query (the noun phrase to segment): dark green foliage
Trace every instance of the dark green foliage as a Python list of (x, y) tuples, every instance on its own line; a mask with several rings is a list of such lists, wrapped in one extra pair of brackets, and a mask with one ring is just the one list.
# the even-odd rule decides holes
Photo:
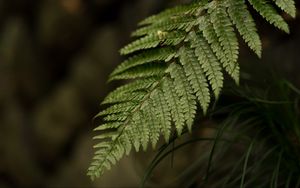
[[(88, 175), (93, 179), (103, 174), (104, 170), (108, 169), (124, 155), (129, 153), (133, 146), (137, 152), (142, 147), (145, 151), (150, 142), (154, 148), (162, 133), (167, 143), (169, 140), (171, 132), (176, 131), (179, 137), (187, 126), (190, 131), (196, 114), (197, 104), (198, 102), (205, 115), (212, 99), (211, 92), (217, 100), (223, 87), (223, 72), (226, 72), (239, 84), (239, 65), (237, 61), (239, 52), (238, 41), (235, 31), (235, 27), (249, 46), (257, 55), (261, 56), (261, 43), (255, 25), (244, 0), (202, 0), (169, 9), (157, 15), (148, 18), (140, 23), (141, 27), (132, 34), (138, 38), (120, 51), (122, 55), (129, 55), (130, 57), (118, 67), (111, 75), (110, 80), (121, 80), (125, 79), (134, 80), (110, 93), (103, 103), (111, 106), (97, 115), (104, 118), (104, 124), (95, 129), (104, 131), (94, 138), (100, 139), (97, 145), (94, 160), (88, 170)], [(286, 32), (289, 32), (288, 26), (280, 15), (276, 13), (275, 8), (267, 2), (262, 0), (249, 0), (249, 2), (267, 21)], [(294, 2), (289, 0), (274, 0), (280, 8), (294, 16)]]

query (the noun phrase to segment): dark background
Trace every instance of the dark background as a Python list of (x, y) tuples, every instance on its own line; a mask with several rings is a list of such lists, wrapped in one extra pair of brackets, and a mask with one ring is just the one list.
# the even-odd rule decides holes
[[(99, 104), (108, 91), (114, 88), (118, 83), (106, 84), (107, 76), (122, 59), (118, 53), (119, 48), (130, 41), (129, 37), (137, 22), (143, 18), (164, 8), (171, 1), (152, 0), (7, 0), (0, 0), (0, 187), (134, 187), (138, 185), (143, 169), (138, 163), (137, 157), (133, 155), (124, 158), (119, 165), (108, 172), (100, 179), (92, 183), (85, 174), (93, 154), (92, 128), (96, 126), (91, 119), (100, 109)], [(291, 35), (285, 34), (264, 22), (260, 17), (255, 16), (263, 43), (263, 58), (259, 60), (245, 45), (241, 43), (240, 63), (244, 69), (253, 72), (251, 76), (264, 78), (269, 73), (265, 71), (267, 66), (279, 75), (286, 78), (299, 87), (300, 83), (300, 61), (299, 57), (300, 49), (300, 18), (298, 10), (298, 18), (294, 20), (284, 14), (291, 27)]]

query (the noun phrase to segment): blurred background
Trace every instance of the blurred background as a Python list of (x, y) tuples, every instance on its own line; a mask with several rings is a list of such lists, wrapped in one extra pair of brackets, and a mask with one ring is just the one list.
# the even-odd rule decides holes
[[(141, 19), (171, 5), (170, 1), (153, 0), (5, 0), (0, 0), (0, 187), (115, 187), (138, 187), (146, 163), (144, 159), (148, 159), (151, 152), (132, 155), (123, 159), (118, 166), (107, 172), (102, 179), (91, 182), (85, 174), (93, 154), (92, 128), (96, 126), (91, 119), (100, 109), (100, 102), (106, 94), (120, 83), (105, 83), (109, 74), (122, 60), (118, 53), (118, 49), (130, 41), (130, 33)], [(244, 69), (255, 73), (254, 76), (263, 76), (268, 73), (262, 70), (266, 67), (270, 67), (278, 74), (300, 87), (300, 60), (299, 56), (300, 48), (300, 19), (299, 12), (296, 21), (283, 14), (291, 26), (291, 34), (287, 35), (267, 24), (260, 18), (256, 16), (258, 27), (261, 34), (264, 48), (261, 61), (241, 42), (241, 48), (240, 61)], [(179, 156), (181, 163), (188, 162), (188, 158), (182, 152)], [(167, 176), (163, 173), (158, 178), (163, 179)]]

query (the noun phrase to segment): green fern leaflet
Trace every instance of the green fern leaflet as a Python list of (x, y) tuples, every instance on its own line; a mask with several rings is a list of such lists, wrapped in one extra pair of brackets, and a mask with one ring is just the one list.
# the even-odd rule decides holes
[(198, 106), (206, 113), (213, 99), (218, 99), (223, 86), (224, 74), (228, 74), (238, 85), (239, 81), (239, 66), (238, 62), (239, 47), (237, 34), (239, 33), (249, 47), (260, 57), (262, 49), (261, 42), (253, 19), (248, 9), (248, 5), (252, 6), (263, 18), (276, 27), (288, 33), (289, 29), (285, 21), (276, 11), (275, 6), (277, 6), (291, 16), (295, 18), (296, 12), (294, 0), (273, 0), (272, 3), (266, 0), (217, 0), (198, 0), (190, 3), (181, 5), (164, 11), (148, 18), (141, 22), (139, 28), (133, 34), (137, 39), (120, 50), (121, 54), (129, 56), (127, 60), (118, 66), (110, 76), (110, 80), (132, 80), (127, 84), (121, 86), (107, 96), (103, 104), (110, 106), (96, 116), (103, 118), (104, 123), (94, 130), (100, 131), (99, 135), (94, 137), (98, 141), (94, 158), (88, 170), (88, 175), (93, 179), (102, 175), (105, 169), (109, 169), (126, 154), (130, 153), (133, 147), (138, 152), (142, 147), (145, 151), (150, 143), (154, 149), (161, 135), (167, 143), (172, 132), (176, 132), (180, 136), (184, 128), (191, 130)]

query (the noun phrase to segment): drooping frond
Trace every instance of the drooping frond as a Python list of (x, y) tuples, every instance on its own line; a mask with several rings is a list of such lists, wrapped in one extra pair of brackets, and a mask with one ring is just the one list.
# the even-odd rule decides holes
[(184, 111), (183, 106), (180, 105), (180, 97), (177, 93), (175, 89), (175, 85), (171, 79), (169, 78), (167, 78), (163, 81), (162, 86), (164, 95), (164, 99), (167, 103), (171, 113), (171, 117), (175, 124), (178, 135), (181, 135), (183, 129), (185, 124), (184, 119)]
[[(103, 124), (94, 129), (101, 132), (95, 138), (99, 143), (94, 146), (96, 150), (94, 160), (88, 170), (88, 174), (93, 179), (102, 175), (105, 169), (109, 169), (125, 154), (129, 154), (133, 147), (137, 151), (142, 147), (145, 151), (150, 143), (154, 149), (162, 135), (168, 143), (171, 133), (177, 132), (179, 136), (184, 129), (192, 130), (192, 126), (196, 115), (198, 103), (204, 114), (207, 114), (212, 98), (218, 99), (223, 86), (225, 72), (238, 83), (239, 79), (239, 70), (238, 57), (239, 49), (237, 36), (235, 28), (248, 45), (257, 55), (261, 57), (261, 42), (257, 33), (254, 21), (249, 11), (245, 0), (196, 0), (192, 2), (168, 9), (141, 22), (140, 27), (133, 34), (136, 39), (119, 51), (123, 55), (128, 55), (127, 59), (114, 70), (110, 77), (110, 81), (115, 80), (129, 80), (129, 82), (113, 91), (102, 102), (108, 107), (95, 116), (103, 118)], [(288, 26), (276, 11), (274, 7), (265, 0), (247, 0), (267, 21), (288, 33)], [(290, 15), (295, 16), (294, 0), (274, 0), (275, 4)], [(215, 97), (210, 96), (212, 92)]]
[(179, 51), (179, 59), (184, 68), (185, 74), (187, 78), (188, 81), (193, 89), (194, 92), (203, 110), (204, 114), (206, 113), (210, 102), (210, 94), (208, 86), (208, 83), (200, 64), (198, 61), (196, 56), (194, 50), (191, 49), (183, 46)]
[(168, 105), (166, 100), (165, 102), (163, 91), (160, 89), (159, 89), (155, 91), (151, 97), (151, 98), (153, 102), (153, 106), (155, 110), (153, 110), (154, 112), (154, 114), (153, 114), (158, 121), (159, 125), (161, 129), (161, 133), (162, 133), (164, 137), (166, 142), (168, 142), (170, 138), (171, 130), (171, 114), (168, 108)]
[(226, 72), (234, 79), (236, 83), (239, 83), (239, 65), (228, 56), (228, 52), (226, 55), (224, 48), (220, 42), (216, 32), (214, 28), (212, 23), (209, 18), (203, 18), (200, 25), (199, 29), (203, 32), (203, 35), (210, 45), (211, 48), (221, 63)]
[(228, 13), (232, 21), (236, 26), (236, 27), (240, 34), (251, 49), (260, 57), (261, 57), (261, 51), (262, 51), (261, 47), (261, 43), (254, 21), (249, 12), (246, 5), (245, 4), (245, 0), (228, 0), (228, 4), (229, 2)]
[(273, 0), (276, 4), (279, 7), (288, 14), (294, 18), (296, 17), (296, 8), (294, 0)]
[[(189, 131), (192, 131), (192, 127), (196, 112), (197, 107), (196, 106), (196, 98), (193, 94), (193, 91), (188, 79), (184, 71), (183, 67), (175, 63), (174, 63), (168, 68), (172, 69), (170, 71), (171, 78), (175, 79), (174, 80), (174, 87), (176, 94), (180, 97), (179, 101), (179, 105), (181, 106), (184, 111), (183, 116), (184, 114), (183, 120), (185, 121)], [(207, 107), (203, 107), (204, 110)], [(207, 91), (208, 95), (209, 97), (209, 91), (208, 93)], [(209, 102), (209, 99), (206, 101)], [(182, 130), (183, 129), (179, 130), (182, 131)]]
[[(210, 21), (211, 21), (218, 38), (219, 41), (227, 58), (228, 58), (228, 63), (229, 64), (225, 65), (225, 68), (232, 65), (233, 64), (236, 64), (238, 57), (238, 48), (239, 50), (237, 38), (232, 24), (230, 19), (227, 13), (227, 9), (225, 4), (216, 2), (216, 5), (211, 7), (208, 11), (210, 14)], [(234, 65), (233, 65), (229, 74), (230, 74), (235, 71), (234, 70), (236, 66)]]
[(209, 82), (216, 97), (217, 99), (221, 91), (223, 84), (223, 75), (221, 71), (221, 67), (215, 55), (211, 49), (208, 42), (200, 35), (202, 34), (197, 34), (193, 32), (191, 32), (189, 36), (189, 40), (191, 44), (191, 47), (195, 49), (195, 55), (196, 55), (201, 66)]
[[(147, 104), (147, 108), (144, 108), (143, 112), (144, 118), (144, 123), (143, 121), (144, 126), (150, 127), (149, 128), (149, 138), (151, 138), (150, 141), (152, 144), (152, 146), (154, 149), (159, 139), (162, 127), (162, 124), (156, 116), (155, 112), (156, 108), (154, 105), (155, 104), (153, 100), (150, 99), (148, 103)], [(169, 131), (171, 130), (171, 126), (166, 126), (168, 130)], [(165, 135), (169, 135), (171, 133), (167, 132), (166, 131)], [(169, 121), (170, 123), (170, 120)]]
[(249, 0), (250, 4), (253, 6), (256, 11), (260, 13), (261, 16), (265, 18), (268, 22), (287, 33), (289, 33), (289, 28), (287, 24), (281, 16), (277, 13), (275, 9), (268, 1), (264, 0)]

